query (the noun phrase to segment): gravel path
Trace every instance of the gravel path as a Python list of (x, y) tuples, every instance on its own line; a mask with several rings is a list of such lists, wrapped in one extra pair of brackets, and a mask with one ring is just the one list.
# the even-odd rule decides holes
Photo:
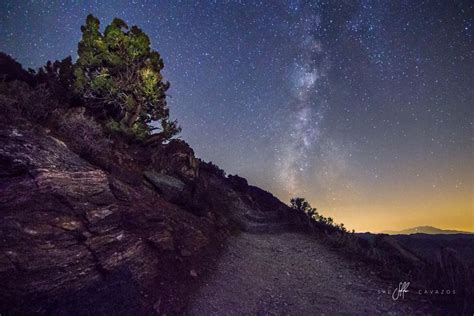
[(217, 263), (216, 269), (191, 298), (186, 315), (364, 315), (383, 314), (402, 315), (413, 314), (413, 310), (408, 306), (408, 302), (400, 300), (393, 301), (390, 294), (384, 294), (380, 292), (389, 287), (369, 272), (357, 267), (309, 236), (295, 233), (271, 234), (254, 234), (245, 233), (231, 237), (223, 254)]

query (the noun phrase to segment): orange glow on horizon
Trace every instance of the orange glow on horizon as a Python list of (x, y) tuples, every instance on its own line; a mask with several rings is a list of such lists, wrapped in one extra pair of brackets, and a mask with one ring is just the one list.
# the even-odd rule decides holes
[[(348, 193), (338, 200), (332, 200), (326, 196), (319, 197), (315, 195), (310, 196), (300, 195), (307, 199), (314, 208), (315, 206), (322, 215), (332, 217), (336, 223), (343, 223), (349, 230), (353, 229), (357, 232), (371, 232), (376, 233), (389, 230), (396, 231), (421, 226), (432, 226), (440, 229), (455, 230), (470, 232), (474, 232), (474, 204), (472, 186), (468, 178), (464, 185), (460, 186), (442, 187), (422, 187), (417, 185), (409, 186), (404, 185), (394, 186), (388, 186), (384, 189), (380, 189), (376, 192), (362, 194), (358, 193), (352, 195)], [(283, 201), (288, 202), (292, 194), (279, 192), (277, 196)]]

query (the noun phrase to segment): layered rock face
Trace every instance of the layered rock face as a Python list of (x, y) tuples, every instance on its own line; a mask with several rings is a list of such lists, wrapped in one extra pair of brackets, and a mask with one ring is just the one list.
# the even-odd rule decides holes
[[(243, 178), (233, 177), (227, 178), (209, 168), (195, 158), (192, 150), (183, 141), (173, 141), (168, 145), (153, 149), (140, 147), (124, 149), (116, 160), (105, 157), (82, 157), (72, 151), (67, 142), (46, 129), (27, 125), (0, 126), (0, 282), (0, 313), (78, 314), (123, 313), (153, 314), (179, 311), (186, 303), (186, 295), (197, 283), (203, 266), (212, 262), (231, 227), (257, 231), (274, 230), (286, 225), (282, 213), (289, 208), (264, 190), (249, 186)], [(262, 224), (265, 218), (271, 218), (275, 226)]]

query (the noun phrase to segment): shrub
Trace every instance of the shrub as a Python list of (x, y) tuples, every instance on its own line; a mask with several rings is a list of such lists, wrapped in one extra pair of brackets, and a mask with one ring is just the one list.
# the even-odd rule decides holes
[(312, 207), (304, 198), (299, 197), (295, 197), (290, 200), (290, 207), (297, 212), (300, 217), (303, 213), (307, 219), (306, 224), (308, 226), (313, 230), (316, 227), (332, 233), (337, 232), (344, 234), (347, 233), (347, 229), (345, 228), (344, 224), (335, 224), (331, 217), (325, 217), (317, 212), (317, 209)]
[(206, 162), (200, 159), (199, 158), (200, 169), (223, 178), (226, 176), (225, 171), (222, 169), (221, 169), (211, 161), (210, 162)]
[(10, 56), (0, 51), (0, 80), (8, 82), (17, 80), (26, 82), (30, 85), (34, 83), (33, 71), (28, 71), (24, 70), (21, 64), (16, 61)]
[(67, 103), (71, 102), (74, 96), (73, 90), (74, 78), (73, 72), (74, 70), (74, 66), (72, 62), (72, 58), (70, 56), (60, 61), (53, 61), (55, 62), (48, 61), (45, 66), (41, 67), (35, 77), (37, 83), (46, 85), (52, 92), (57, 99), (62, 102)]
[(35, 87), (32, 87), (23, 81), (14, 81), (8, 82), (4, 81), (0, 83), (0, 108), (1, 118), (5, 123), (26, 120), (35, 123), (45, 124), (48, 121), (53, 111), (59, 107), (59, 106), (51, 92), (45, 85), (39, 85)]
[(90, 117), (85, 114), (85, 108), (74, 108), (65, 113), (59, 112), (55, 114), (61, 117), (57, 121), (57, 129), (59, 134), (67, 141), (68, 145), (71, 149), (82, 157), (89, 158), (100, 155), (104, 155), (110, 146), (110, 142), (105, 136), (103, 132), (102, 127), (94, 118)]

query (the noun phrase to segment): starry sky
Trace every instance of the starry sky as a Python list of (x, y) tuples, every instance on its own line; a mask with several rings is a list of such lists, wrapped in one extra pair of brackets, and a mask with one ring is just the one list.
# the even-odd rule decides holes
[(12, 55), (26, 67), (36, 68), (48, 61), (76, 55), (81, 26), (89, 12), (98, 17), (104, 26), (118, 16), (131, 25), (138, 25), (150, 36), (153, 48), (160, 52), (165, 62), (164, 76), (171, 82), (168, 98), (172, 117), (178, 120), (183, 129), (180, 137), (193, 147), (198, 157), (214, 162), (229, 173), (243, 176), (287, 202), (291, 196), (304, 196), (322, 213), (358, 231), (374, 231), (400, 229), (423, 225), (474, 231), (473, 205), (474, 166), (473, 159), (474, 47), (472, 37), (473, 5), (466, 1), (369, 1), (365, 0), (317, 1), (280, 0), (272, 1), (4, 1), (0, 1), (0, 50)]

